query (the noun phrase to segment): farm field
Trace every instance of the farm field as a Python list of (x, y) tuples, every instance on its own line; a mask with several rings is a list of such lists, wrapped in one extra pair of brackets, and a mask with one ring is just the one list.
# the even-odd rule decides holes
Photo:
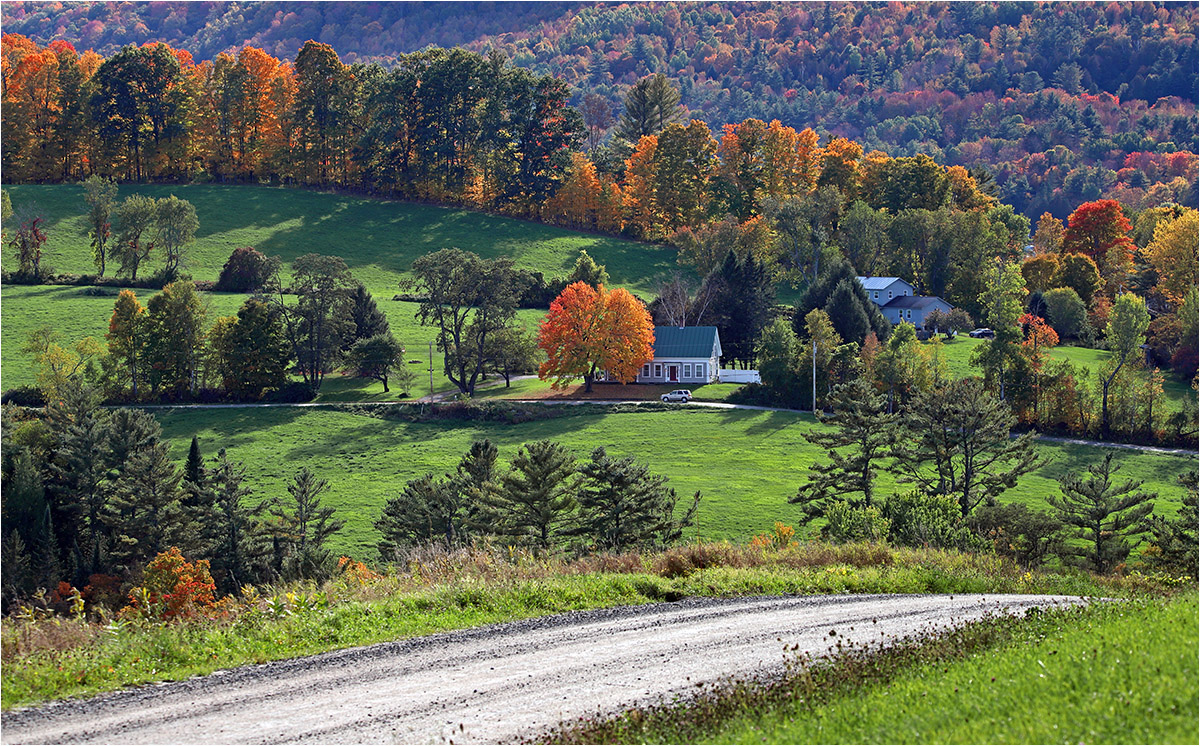
[[(795, 525), (800, 510), (786, 501), (806, 475), (808, 465), (824, 453), (802, 437), (815, 426), (810, 416), (798, 413), (680, 408), (665, 411), (595, 414), (565, 414), (559, 418), (516, 424), (489, 422), (409, 423), (317, 408), (237, 409), (203, 410), (179, 409), (155, 411), (173, 448), (173, 456), (182, 462), (193, 434), (197, 435), (206, 458), (226, 447), (231, 458), (244, 462), (257, 498), (283, 496), (285, 482), (303, 465), (332, 483), (327, 501), (348, 524), (333, 540), (333, 550), (361, 558), (374, 557), (376, 537), (373, 524), (383, 506), (408, 481), (430, 471), (438, 476), (452, 469), (473, 440), (489, 438), (498, 445), (504, 468), (522, 443), (542, 439), (557, 439), (583, 459), (598, 445), (619, 456), (632, 455), (669, 477), (683, 504), (698, 489), (704, 493), (697, 527), (688, 531), (686, 538), (748, 540), (753, 534), (769, 530), (776, 520)], [(1039, 446), (1051, 463), (1025, 478), (1002, 498), (1045, 508), (1045, 496), (1057, 490), (1056, 477), (1098, 461), (1107, 449), (1047, 442)], [(1195, 466), (1195, 457), (1121, 450), (1115, 450), (1124, 476), (1145, 480), (1145, 489), (1158, 491), (1160, 510), (1175, 512), (1184, 493), (1174, 476)], [(890, 475), (879, 479), (884, 495), (895, 485)]]
[[(569, 273), (582, 249), (608, 267), (611, 282), (647, 297), (657, 277), (677, 268), (673, 249), (459, 209), (278, 187), (214, 184), (165, 186), (120, 184), (119, 201), (134, 193), (160, 198), (173, 194), (194, 204), (200, 226), (185, 269), (197, 280), (216, 280), (233, 249), (249, 246), (288, 262), (306, 253), (342, 256), (356, 278), (381, 300), (391, 298), (416, 258), (442, 248), (460, 248), (488, 258), (510, 256), (518, 266), (540, 271), (549, 276)], [(48, 215), (46, 262), (58, 272), (94, 273), (86, 231), (84, 189), (77, 185), (5, 185), (15, 208), (32, 200)], [(158, 269), (162, 261), (153, 254), (142, 273), (149, 275)], [(15, 270), (14, 259), (4, 252), (2, 268)]]

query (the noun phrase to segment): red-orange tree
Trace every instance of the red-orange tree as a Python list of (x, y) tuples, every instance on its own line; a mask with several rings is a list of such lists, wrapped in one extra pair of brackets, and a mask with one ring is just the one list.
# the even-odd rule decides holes
[(1069, 216), (1061, 247), (1063, 254), (1078, 253), (1087, 256), (1095, 261), (1107, 285), (1106, 292), (1111, 295), (1124, 280), (1131, 266), (1135, 245), (1129, 234), (1131, 226), (1121, 209), (1120, 204), (1114, 200), (1103, 199), (1082, 204)]
[(539, 329), (538, 345), (549, 357), (539, 368), (539, 377), (544, 380), (552, 379), (554, 388), (562, 387), (581, 377), (585, 380), (585, 391), (590, 392), (597, 373), (603, 370), (611, 378), (624, 382), (632, 382), (641, 367), (653, 357), (653, 323), (645, 306), (629, 292), (620, 288), (608, 291), (602, 285), (597, 289), (583, 282), (577, 282), (568, 286), (551, 304), (549, 313)]

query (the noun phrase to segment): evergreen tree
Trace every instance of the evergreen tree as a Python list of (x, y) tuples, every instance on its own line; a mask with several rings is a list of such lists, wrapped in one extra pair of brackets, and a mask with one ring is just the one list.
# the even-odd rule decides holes
[(854, 290), (857, 281), (843, 278), (837, 285), (823, 308), (840, 338), (861, 345), (866, 336), (872, 329), (870, 321)]
[(605, 549), (619, 551), (637, 546), (649, 546), (662, 541), (663, 536), (672, 529), (671, 521), (676, 498), (674, 492), (666, 487), (667, 477), (650, 473), (646, 465), (638, 463), (631, 457), (613, 459), (602, 446), (591, 452), (590, 460), (581, 465), (578, 472), (582, 480), (578, 494), (581, 521), (573, 531)]
[(1110, 572), (1127, 558), (1131, 550), (1130, 541), (1147, 531), (1146, 520), (1153, 508), (1152, 502), (1158, 494), (1140, 491), (1141, 480), (1131, 480), (1117, 483), (1112, 480), (1119, 468), (1108, 453), (1102, 462), (1089, 466), (1086, 480), (1077, 474), (1069, 474), (1059, 479), (1061, 496), (1047, 495), (1047, 501), (1056, 509), (1063, 523), (1076, 529), (1075, 536), (1083, 543), (1065, 548), (1069, 559), (1097, 573)]
[(599, 265), (585, 250), (581, 250), (573, 270), (564, 283), (564, 287), (575, 282), (584, 282), (597, 289), (601, 286), (609, 284), (609, 276), (604, 265)]
[(483, 500), (495, 487), (495, 464), (498, 452), (493, 443), (487, 439), (474, 442), (458, 465), (455, 473), (439, 480), (429, 473), (408, 482), (400, 494), (389, 500), (375, 526), (383, 534), (378, 546), (381, 557), (386, 561), (395, 559), (397, 550), (401, 546), (436, 541), (451, 545), (461, 542), (472, 534), (489, 534), (495, 521), (484, 512)]
[(13, 529), (5, 535), (0, 547), (0, 563), (3, 567), (3, 572), (0, 576), (0, 610), (7, 614), (10, 610), (12, 603), (31, 594), (34, 590), (31, 558), (18, 530)]
[(268, 545), (264, 526), (259, 517), (267, 507), (266, 501), (253, 502), (250, 498), (254, 491), (245, 485), (245, 467), (239, 462), (233, 462), (228, 458), (225, 449), (221, 449), (207, 475), (207, 485), (212, 495), (210, 512), (202, 520), (205, 532), (211, 539), (209, 550), (211, 572), (221, 593), (232, 593), (263, 576)]
[(804, 435), (808, 441), (826, 450), (831, 458), (829, 463), (814, 462), (809, 468), (809, 479), (789, 501), (802, 504), (807, 521), (823, 516), (831, 500), (846, 500), (846, 495), (862, 494), (861, 500), (848, 500), (853, 507), (871, 507), (875, 501), (875, 480), (880, 462), (888, 457), (888, 447), (895, 438), (895, 415), (887, 413), (887, 397), (877, 393), (867, 380), (861, 378), (834, 387), (832, 401), (834, 413), (827, 417), (818, 415), (821, 421), (837, 429), (830, 431), (817, 430)]
[(710, 288), (715, 288), (714, 309), (715, 324), (718, 328), (724, 356), (748, 366), (753, 362), (758, 339), (769, 322), (775, 299), (775, 288), (765, 264), (751, 255), (741, 258), (731, 249), (720, 266), (709, 275), (705, 282)]
[(197, 537), (191, 529), (186, 512), (181, 502), (183, 495), (180, 485), (182, 475), (169, 458), (169, 446), (165, 443), (156, 443), (132, 456), (126, 463), (114, 485), (104, 518), (112, 536), (111, 558), (113, 567), (121, 574), (126, 574), (142, 566), (158, 554), (173, 546), (179, 547), (184, 554), (192, 554)]
[(185, 483), (198, 486), (204, 483), (205, 479), (205, 472), (203, 464), (203, 458), (201, 454), (198, 437), (194, 435), (191, 441), (187, 458), (185, 463), (183, 479)]
[(107, 419), (108, 443), (105, 465), (109, 470), (120, 473), (133, 456), (156, 445), (161, 437), (161, 426), (154, 416), (143, 410), (120, 408), (112, 411)]
[[(870, 301), (866, 291), (857, 280), (853, 268), (841, 257), (828, 263), (818, 279), (810, 285), (797, 304), (793, 316), (793, 324), (799, 336), (804, 334), (805, 318), (812, 310), (826, 308), (835, 292), (843, 280), (847, 281), (847, 287), (854, 295), (855, 303), (868, 319), (870, 330), (874, 332), (879, 341), (886, 341), (892, 330), (891, 325), (876, 305)], [(865, 339), (865, 334), (863, 338), (843, 337), (846, 341), (862, 344)]]
[(390, 334), (390, 328), (389, 323), (384, 313), (380, 311), (370, 292), (361, 283), (351, 292), (348, 310), (353, 326), (352, 334), (347, 339), (346, 350), (357, 340), (367, 339), (380, 335)]
[(1197, 472), (1193, 470), (1178, 477), (1178, 481), (1185, 486), (1187, 492), (1182, 501), (1182, 505), (1175, 517), (1171, 518), (1157, 515), (1151, 516), (1150, 528), (1151, 536), (1149, 540), (1152, 548), (1144, 556), (1151, 566), (1167, 570), (1185, 572), (1195, 579), (1198, 573), (1198, 527), (1200, 523), (1200, 511), (1198, 511)]
[(301, 468), (286, 488), (292, 499), (277, 504), (269, 510), (275, 520), (272, 529), (281, 541), (284, 554), (283, 565), (276, 569), (291, 578), (320, 578), (328, 576), (332, 571), (332, 556), (325, 546), (330, 536), (342, 529), (345, 521), (333, 518), (334, 508), (321, 505), (320, 496), (329, 490), (328, 480), (318, 479), (308, 468)]
[(108, 533), (101, 518), (108, 498), (107, 470), (105, 464), (108, 456), (109, 442), (107, 428), (88, 392), (76, 389), (69, 392), (63, 401), (53, 403), (47, 409), (48, 421), (56, 439), (53, 458), (50, 464), (53, 503), (56, 515), (56, 524), (61, 532), (60, 543), (71, 548), (82, 559), (75, 580), (82, 581), (89, 575), (100, 571)]
[(574, 458), (567, 449), (555, 442), (544, 440), (523, 445), (513, 460), (510, 471), (501, 478), (499, 490), (485, 497), (485, 501), (497, 517), (496, 533), (519, 542), (525, 542), (541, 549), (548, 549), (561, 537), (565, 535), (577, 504), (573, 496), (576, 469)]
[(903, 429), (897, 436), (890, 454), (895, 460), (894, 468), (904, 481), (914, 482), (925, 492), (956, 498), (964, 519), (982, 502), (993, 503), (996, 497), (1015, 485), (1018, 478), (1044, 463), (1036, 454), (1032, 432), (1011, 439), (1011, 428), (1016, 419), (1006, 404), (985, 389), (979, 379), (961, 379), (941, 388), (916, 395), (902, 420)]

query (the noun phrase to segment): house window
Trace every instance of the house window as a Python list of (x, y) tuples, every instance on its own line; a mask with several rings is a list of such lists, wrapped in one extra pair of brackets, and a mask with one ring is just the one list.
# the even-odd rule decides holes
[(890, 300), (893, 296), (893, 291), (889, 290), (888, 293), (888, 297)]
[(905, 312), (907, 320), (912, 318), (911, 313), (911, 309), (907, 309)]
[(683, 374), (684, 378), (692, 378), (692, 365), (684, 363), (683, 368)]
[(873, 291), (873, 299), (878, 301), (879, 297), (879, 292), (877, 291)]
[(706, 364), (702, 363), (698, 363), (695, 367), (695, 375), (697, 379), (707, 380), (707, 371)]
[(642, 366), (642, 370), (641, 375), (647, 378), (650, 376), (650, 364), (646, 364)]
[(662, 365), (657, 363), (654, 366), (654, 378), (662, 378)]

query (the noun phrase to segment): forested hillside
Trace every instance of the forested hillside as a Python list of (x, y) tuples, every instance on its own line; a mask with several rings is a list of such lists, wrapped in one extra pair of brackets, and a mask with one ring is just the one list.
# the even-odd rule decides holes
[(590, 94), (608, 105), (584, 107), (596, 127), (620, 114), (624, 97), (635, 80), (661, 71), (679, 88), (683, 105), (714, 129), (749, 117), (848, 138), (896, 157), (925, 153), (944, 165), (988, 166), (995, 178), (1001, 199), (1033, 218), (1046, 210), (1063, 219), (1080, 202), (1108, 196), (1138, 210), (1167, 202), (1196, 203), (1197, 7), (1189, 3), (1082, 4), (1078, 3), (671, 3), (663, 4), (471, 3), (26, 3), (4, 4), (4, 29), (46, 44), (57, 38), (108, 56), (125, 44), (159, 40), (189, 50), (198, 62), (251, 45), (285, 61), (309, 38), (332, 45), (347, 63), (374, 61), (388, 67), (405, 64), (403, 55), (430, 45), (501, 51), (518, 66), (564, 79), (577, 106)]

